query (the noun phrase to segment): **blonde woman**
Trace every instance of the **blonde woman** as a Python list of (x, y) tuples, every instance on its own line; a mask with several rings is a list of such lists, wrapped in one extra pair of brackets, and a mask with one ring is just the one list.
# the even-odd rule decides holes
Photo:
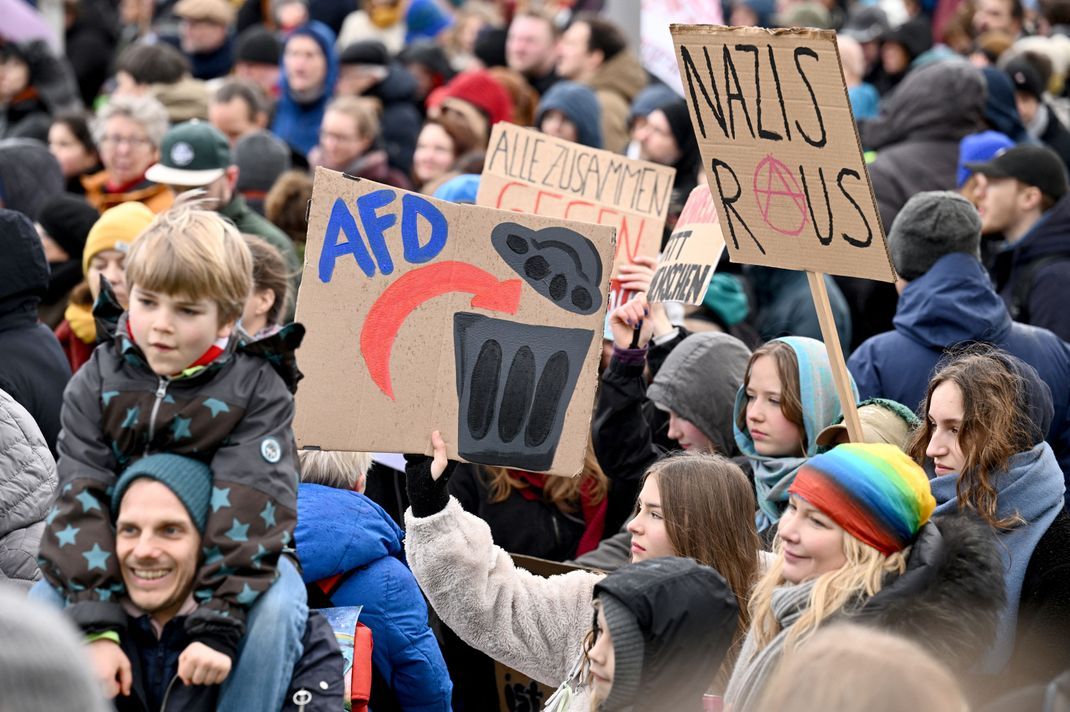
[(906, 634), (943, 655), (952, 664), (963, 657), (971, 660), (985, 648), (994, 634), (996, 616), (1003, 603), (1000, 563), (991, 535), (985, 528), (964, 520), (941, 520), (939, 524), (928, 522), (936, 505), (923, 470), (899, 449), (887, 444), (845, 444), (804, 463), (789, 490), (789, 504), (779, 523), (773, 563), (754, 589), (750, 598), (751, 625), (724, 698), (734, 712), (758, 709), (757, 699), (782, 659), (789, 658), (823, 624), (833, 618), (855, 619)]

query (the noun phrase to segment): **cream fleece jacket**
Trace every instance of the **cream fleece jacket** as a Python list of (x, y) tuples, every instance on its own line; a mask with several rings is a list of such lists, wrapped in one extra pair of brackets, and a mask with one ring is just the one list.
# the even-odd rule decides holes
[[(499, 661), (540, 682), (557, 688), (566, 678), (582, 652), (582, 642), (591, 625), (593, 588), (605, 575), (579, 570), (545, 579), (515, 566), (508, 552), (494, 545), (488, 525), (476, 516), (466, 513), (452, 496), (446, 508), (430, 517), (416, 518), (410, 508), (405, 515), (406, 530), (405, 549), (410, 568), (439, 617), (465, 642)], [(591, 704), (585, 689), (579, 689), (568, 708), (572, 712), (586, 712)]]

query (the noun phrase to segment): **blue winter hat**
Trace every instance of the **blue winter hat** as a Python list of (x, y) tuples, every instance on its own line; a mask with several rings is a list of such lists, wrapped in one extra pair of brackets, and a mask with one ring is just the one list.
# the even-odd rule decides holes
[(119, 478), (114, 488), (111, 499), (111, 512), (113, 519), (117, 517), (121, 500), (131, 484), (139, 478), (149, 478), (155, 480), (168, 487), (185, 506), (195, 527), (203, 535), (206, 525), (213, 485), (213, 477), (211, 469), (205, 463), (189, 458), (172, 454), (165, 453), (144, 457), (126, 469)]
[(1014, 141), (1002, 133), (992, 130), (986, 131), (966, 136), (960, 141), (957, 174), (957, 188), (961, 188), (973, 173), (966, 165), (968, 163), (989, 161), (1002, 151), (1015, 145)]
[(600, 149), (603, 145), (601, 125), (601, 108), (593, 91), (586, 86), (570, 81), (559, 81), (552, 86), (542, 98), (537, 108), (534, 126), (540, 127), (544, 116), (550, 109), (562, 112), (577, 128), (577, 142), (587, 146)]
[(450, 179), (442, 184), (433, 194), (433, 198), (459, 203), (471, 204), (475, 203), (480, 181), (480, 174), (463, 174)]
[(673, 101), (682, 98), (665, 84), (656, 83), (649, 85), (638, 93), (632, 103), (629, 118), (629, 123), (640, 117), (644, 118), (657, 109)]

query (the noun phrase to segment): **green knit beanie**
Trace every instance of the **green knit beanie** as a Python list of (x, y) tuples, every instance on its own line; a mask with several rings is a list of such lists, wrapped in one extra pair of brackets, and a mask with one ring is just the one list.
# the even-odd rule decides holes
[(203, 535), (205, 529), (212, 492), (213, 477), (211, 469), (205, 464), (197, 460), (173, 454), (154, 454), (138, 460), (124, 471), (115, 486), (111, 500), (111, 511), (113, 520), (118, 516), (119, 506), (126, 491), (132, 482), (140, 478), (151, 478), (170, 488), (186, 508), (195, 527)]

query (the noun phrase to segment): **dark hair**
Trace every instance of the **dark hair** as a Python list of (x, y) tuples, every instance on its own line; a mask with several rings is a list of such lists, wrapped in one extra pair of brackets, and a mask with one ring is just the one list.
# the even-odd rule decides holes
[(283, 257), (277, 248), (258, 236), (247, 234), (242, 235), (250, 250), (253, 260), (253, 291), (268, 289), (274, 293), (274, 303), (266, 315), (267, 323), (272, 326), (277, 324), (284, 309), (288, 310), (290, 294), (289, 285), (289, 271)]
[(603, 52), (604, 60), (608, 61), (627, 48), (627, 39), (618, 25), (593, 13), (585, 12), (578, 14), (572, 24), (581, 23), (588, 25), (590, 32), (588, 42), (588, 52), (599, 51)]
[(280, 175), (267, 194), (264, 205), (266, 218), (297, 243), (305, 243), (307, 230), (306, 211), (312, 192), (313, 180), (306, 172), (299, 170), (290, 170)]
[(239, 99), (246, 105), (248, 112), (248, 118), (253, 122), (260, 115), (267, 112), (266, 103), (262, 92), (258, 86), (248, 81), (240, 79), (232, 79), (225, 82), (216, 92), (213, 98), (213, 103), (228, 103), (235, 99)]
[(1037, 71), (1041, 79), (1042, 85), (1046, 90), (1049, 86), (1054, 72), (1054, 67), (1050, 57), (1040, 52), (1026, 51), (1021, 54), (1021, 59), (1025, 61)]
[(84, 147), (87, 152), (95, 154), (98, 152), (89, 125), (89, 117), (82, 111), (65, 111), (56, 114), (52, 121), (52, 125), (59, 124), (65, 125), (77, 141)]
[(1050, 25), (1054, 26), (1070, 24), (1070, 0), (1047, 0), (1040, 3), (1043, 16)]
[(128, 47), (119, 55), (116, 66), (116, 71), (123, 71), (130, 75), (137, 84), (175, 84), (191, 71), (188, 59), (175, 48), (167, 44), (150, 44), (138, 43)]
[(1010, 0), (1011, 4), (1011, 13), (1012, 17), (1022, 23), (1025, 17), (1024, 6), (1021, 0)]

